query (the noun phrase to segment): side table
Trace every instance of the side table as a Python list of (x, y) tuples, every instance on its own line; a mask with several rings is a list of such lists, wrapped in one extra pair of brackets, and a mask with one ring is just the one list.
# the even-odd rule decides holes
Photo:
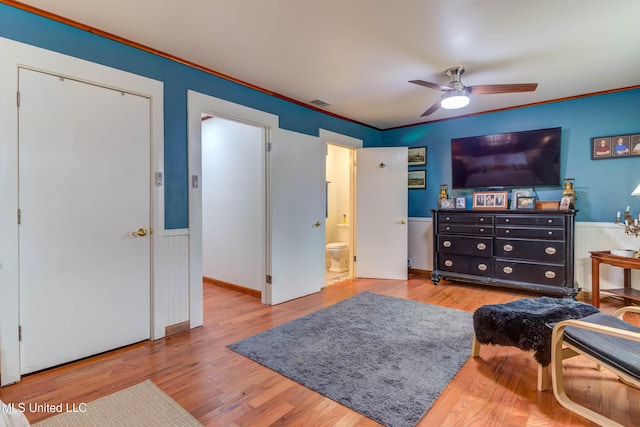
[(595, 308), (600, 306), (600, 279), (599, 272), (601, 263), (619, 267), (624, 269), (624, 288), (606, 289), (603, 291), (609, 293), (623, 297), (625, 305), (629, 305), (631, 301), (640, 302), (640, 291), (631, 288), (631, 269), (640, 269), (640, 259), (613, 255), (608, 251), (590, 251), (592, 264), (592, 304)]

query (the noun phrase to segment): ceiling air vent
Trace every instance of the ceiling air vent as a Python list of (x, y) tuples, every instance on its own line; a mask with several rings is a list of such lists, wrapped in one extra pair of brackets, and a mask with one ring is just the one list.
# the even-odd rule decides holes
[(320, 99), (316, 99), (311, 101), (310, 100), (310, 104), (320, 108), (324, 108), (331, 105), (329, 102), (324, 101)]

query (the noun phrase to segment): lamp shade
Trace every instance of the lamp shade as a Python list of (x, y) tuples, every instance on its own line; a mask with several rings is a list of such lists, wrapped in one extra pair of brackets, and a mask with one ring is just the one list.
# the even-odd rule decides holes
[(456, 109), (464, 107), (469, 104), (469, 100), (468, 93), (464, 90), (454, 90), (446, 92), (442, 95), (440, 106), (443, 108), (446, 109)]
[(632, 195), (640, 195), (640, 185), (638, 185), (633, 191), (631, 194)]

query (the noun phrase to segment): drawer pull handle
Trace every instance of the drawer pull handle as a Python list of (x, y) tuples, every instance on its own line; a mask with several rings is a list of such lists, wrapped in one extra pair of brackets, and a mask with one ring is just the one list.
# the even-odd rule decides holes
[(553, 234), (553, 231), (549, 231), (548, 234), (550, 236), (554, 235)]
[(477, 247), (478, 250), (485, 250), (487, 246), (485, 245), (487, 244), (482, 243), (478, 243), (476, 247)]
[(484, 228), (480, 228), (479, 232), (480, 230), (480, 232), (484, 232)]
[(548, 219), (548, 223), (550, 224), (554, 222), (553, 221), (552, 219)]
[(485, 264), (480, 264), (479, 263), (478, 268), (480, 271), (484, 271), (487, 270), (487, 265)]
[(549, 255), (554, 255), (556, 253), (556, 249), (552, 247), (548, 247), (545, 249), (545, 253)]
[(546, 271), (545, 273), (545, 277), (550, 278), (548, 279), (552, 279), (556, 277), (556, 276), (555, 272), (551, 271)]
[(451, 267), (453, 264), (454, 263), (450, 260), (445, 260), (444, 265), (448, 267)]
[(506, 244), (508, 245), (504, 245), (503, 248), (505, 252), (509, 252), (513, 250), (513, 246)]
[(480, 218), (480, 222), (483, 222), (484, 220), (484, 218)]
[(447, 231), (450, 231), (451, 229), (448, 225), (446, 228)]
[(443, 244), (444, 247), (448, 248), (452, 246), (452, 245), (451, 241), (444, 241)]
[(509, 234), (510, 232), (511, 231), (507, 229), (506, 231), (505, 229), (505, 234)]
[(446, 217), (445, 219), (446, 221), (450, 221), (451, 220), (450, 217)]
[(503, 272), (507, 274), (511, 274), (513, 271), (512, 267), (506, 266), (503, 268)]

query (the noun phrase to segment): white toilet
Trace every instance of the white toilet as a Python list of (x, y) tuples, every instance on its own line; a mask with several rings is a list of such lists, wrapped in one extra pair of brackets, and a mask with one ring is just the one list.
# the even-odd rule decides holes
[(333, 242), (326, 245), (327, 254), (330, 261), (329, 271), (334, 272), (344, 272), (348, 271), (349, 263), (348, 264), (349, 250), (349, 224), (337, 224), (337, 232), (338, 242)]

